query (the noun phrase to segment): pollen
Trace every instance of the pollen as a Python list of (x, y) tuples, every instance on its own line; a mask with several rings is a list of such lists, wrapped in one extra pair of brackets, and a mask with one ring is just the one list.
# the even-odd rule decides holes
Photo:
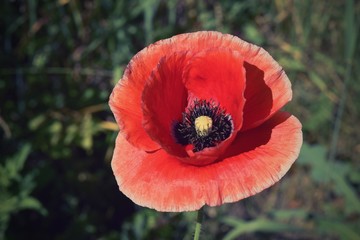
[(195, 128), (198, 135), (198, 136), (203, 137), (208, 135), (212, 127), (212, 125), (213, 121), (212, 121), (211, 117), (207, 116), (200, 116), (195, 119)]
[(233, 131), (233, 124), (231, 116), (223, 109), (219, 105), (212, 101), (200, 100), (195, 100), (192, 106), (187, 109), (183, 114), (182, 121), (175, 121), (172, 127), (173, 135), (177, 143), (185, 146), (190, 144), (193, 145), (193, 151), (196, 152), (200, 151), (206, 148), (214, 147), (229, 137)]

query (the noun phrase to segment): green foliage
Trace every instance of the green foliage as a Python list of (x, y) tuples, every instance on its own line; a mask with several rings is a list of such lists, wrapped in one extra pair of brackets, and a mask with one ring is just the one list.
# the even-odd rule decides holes
[(324, 233), (328, 235), (334, 234), (338, 236), (340, 239), (347, 240), (353, 240), (358, 239), (360, 238), (360, 234), (358, 230), (358, 226), (352, 226), (341, 221), (331, 221), (324, 219), (317, 221), (318, 232), (319, 231), (320, 233)]
[(24, 145), (16, 155), (9, 157), (0, 165), (0, 203), (1, 201), (0, 210), (0, 239), (4, 238), (5, 231), (7, 228), (11, 215), (24, 209), (30, 209), (35, 210), (44, 215), (47, 213), (40, 202), (35, 198), (30, 195), (35, 186), (34, 177), (34, 173), (30, 173), (25, 175), (21, 174), (26, 160), (31, 150), (31, 145)]
[[(224, 239), (237, 239), (244, 234), (257, 233), (293, 233), (295, 236), (301, 233), (307, 233), (312, 236), (318, 235), (319, 237), (328, 236), (336, 236), (343, 240), (352, 239), (360, 239), (360, 232), (358, 226), (360, 219), (352, 220), (349, 217), (360, 213), (360, 199), (357, 195), (356, 190), (351, 186), (359, 183), (358, 175), (359, 169), (352, 167), (351, 163), (342, 161), (330, 162), (326, 157), (327, 151), (325, 147), (319, 145), (311, 146), (305, 143), (302, 148), (297, 164), (307, 169), (314, 184), (327, 189), (327, 193), (334, 194), (338, 197), (344, 199), (344, 204), (339, 207), (337, 203), (331, 200), (322, 203), (318, 213), (312, 212), (305, 208), (293, 209), (286, 210), (282, 209), (273, 209), (254, 219), (249, 221), (240, 220), (233, 217), (224, 217), (222, 220), (225, 224), (231, 227), (230, 231), (226, 233)], [(303, 225), (304, 221), (312, 224), (310, 225)]]
[(322, 146), (309, 146), (308, 144), (304, 144), (301, 153), (299, 157), (298, 163), (309, 166), (310, 172), (312, 178), (316, 183), (325, 184), (331, 184), (333, 192), (343, 197), (345, 201), (344, 208), (346, 214), (360, 213), (360, 200), (355, 191), (352, 187), (350, 182), (348, 181), (349, 177), (352, 172), (357, 173), (360, 169), (353, 168), (351, 164), (347, 162), (341, 161), (333, 162), (329, 162), (326, 158), (326, 148)]
[[(288, 210), (279, 209), (275, 209), (265, 214), (267, 218), (259, 217), (249, 221), (244, 221), (231, 217), (224, 217), (223, 222), (233, 228), (226, 234), (224, 239), (236, 239), (243, 234), (267, 232), (278, 233), (292, 232), (293, 233), (307, 232), (312, 235), (327, 236), (335, 235), (344, 240), (351, 239), (360, 239), (360, 233), (358, 226), (360, 220), (353, 220), (349, 219), (350, 216), (360, 213), (360, 199), (357, 195), (356, 191), (352, 186), (360, 183), (358, 176), (359, 169), (352, 167), (351, 163), (342, 161), (330, 162), (326, 159), (327, 149), (323, 146), (319, 145), (311, 146), (305, 143), (302, 148), (297, 164), (309, 170), (309, 175), (314, 184), (327, 189), (327, 194), (334, 194), (338, 197), (344, 199), (344, 203), (340, 208), (336, 202), (330, 201), (322, 203), (318, 213), (312, 212), (304, 208)], [(299, 222), (312, 222), (312, 227), (299, 225)], [(293, 222), (297, 223), (294, 226)]]
[[(117, 129), (107, 103), (112, 88), (124, 72), (126, 65), (135, 53), (150, 43), (180, 33), (201, 30), (216, 30), (233, 34), (264, 47), (282, 65), (292, 82), (293, 101), (285, 107), (302, 121), (305, 140), (313, 145), (305, 144), (299, 159), (286, 179), (266, 192), (236, 204), (207, 209), (202, 235), (204, 239), (233, 239), (245, 235), (251, 239), (268, 239), (270, 235), (275, 239), (359, 239), (359, 199), (360, 185), (359, 156), (360, 128), (356, 127), (360, 118), (360, 68), (360, 49), (357, 43), (360, 27), (360, 5), (358, 1), (289, 1), (285, 0), (267, 1), (195, 1), (172, 0), (126, 1), (96, 0), (74, 1), (4, 1), (0, 9), (1, 42), (0, 73), (0, 210), (1, 234), (10, 239), (52, 239), (191, 239), (195, 217), (194, 213), (178, 214), (162, 214), (147, 210), (135, 211), (133, 203), (118, 191), (109, 163), (111, 159)], [(22, 209), (32, 209), (31, 214)], [(25, 141), (32, 145), (21, 145)]]
[(224, 223), (225, 223), (233, 227), (233, 229), (225, 235), (224, 240), (231, 240), (236, 239), (240, 236), (244, 234), (246, 234), (258, 232), (265, 232), (269, 233), (286, 232), (299, 230), (298, 228), (290, 224), (287, 224), (271, 220), (271, 219), (260, 218), (260, 217), (254, 220), (250, 221), (244, 221), (237, 219), (228, 217), (224, 219)]
[(120, 239), (147, 239), (149, 240), (157, 238), (160, 239), (191, 239), (194, 231), (194, 227), (192, 226), (194, 222), (195, 212), (175, 213), (160, 213), (153, 210), (146, 209), (142, 209), (132, 216), (132, 218), (127, 221), (122, 225), (121, 230)]
[(122, 235), (121, 239), (145, 239), (152, 229), (154, 229), (156, 225), (156, 221), (157, 215), (154, 211), (144, 210), (139, 212), (133, 216), (133, 220), (130, 222), (125, 223), (122, 227)]

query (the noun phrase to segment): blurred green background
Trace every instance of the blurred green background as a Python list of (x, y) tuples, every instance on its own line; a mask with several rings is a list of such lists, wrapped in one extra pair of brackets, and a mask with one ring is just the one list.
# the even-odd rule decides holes
[(293, 101), (285, 107), (302, 121), (305, 142), (298, 160), (283, 180), (264, 192), (234, 204), (227, 204), (217, 208), (205, 207), (205, 218), (202, 239), (360, 239), (360, 126), (360, 50), (359, 46), (360, 18), (360, 2), (349, 0), (338, 1), (284, 0), (269, 1), (161, 0), (134, 1), (87, 0), (29, 1), (5, 0), (0, 3), (0, 210), (0, 239), (191, 239), (195, 220), (195, 213), (161, 213), (136, 206), (118, 190), (110, 165), (117, 129), (107, 103), (112, 88), (121, 76), (126, 65), (134, 54), (152, 42), (181, 33), (202, 30), (216, 30), (235, 35), (265, 48), (284, 68), (292, 82), (294, 94)]

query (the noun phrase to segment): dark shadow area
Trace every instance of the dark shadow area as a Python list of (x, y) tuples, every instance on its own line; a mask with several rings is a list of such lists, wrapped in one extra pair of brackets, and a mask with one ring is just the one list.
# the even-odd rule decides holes
[(247, 126), (251, 125), (262, 119), (266, 118), (270, 113), (271, 109), (273, 105), (272, 92), (270, 88), (266, 84), (264, 78), (264, 72), (257, 67), (247, 62), (244, 62), (244, 66), (246, 71), (246, 87), (244, 95), (246, 100), (243, 112), (244, 112), (243, 119), (243, 128), (247, 128)]
[[(43, 205), (47, 212), (45, 216), (37, 212), (29, 210), (20, 211), (12, 216), (7, 233), (8, 239), (47, 239), (50, 235), (55, 239), (97, 239), (108, 234), (112, 231), (120, 231), (123, 222), (131, 217), (135, 211), (135, 206), (133, 202), (120, 192), (108, 162), (102, 160), (103, 156), (102, 147), (95, 147), (93, 154), (93, 158), (90, 159), (85, 152), (78, 149), (74, 149), (74, 159), (45, 159), (45, 154), (34, 154), (28, 159), (29, 167), (36, 168), (40, 174), (35, 178), (38, 184), (33, 194)], [(50, 164), (40, 164), (47, 161)]]
[(268, 143), (271, 138), (272, 131), (277, 125), (281, 124), (288, 119), (292, 115), (281, 112), (281, 114), (278, 114), (260, 126), (256, 128), (243, 132), (239, 132), (236, 137), (234, 141), (222, 158), (227, 158), (235, 156), (245, 152), (248, 152)]

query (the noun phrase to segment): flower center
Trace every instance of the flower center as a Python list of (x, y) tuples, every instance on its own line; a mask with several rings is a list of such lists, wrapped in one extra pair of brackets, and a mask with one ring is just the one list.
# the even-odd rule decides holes
[(203, 137), (208, 135), (212, 127), (212, 119), (208, 116), (200, 116), (195, 119), (195, 127), (196, 131), (199, 136)]
[(233, 130), (233, 124), (231, 116), (224, 111), (220, 106), (205, 100), (195, 100), (193, 106), (187, 109), (187, 111), (183, 113), (183, 118), (181, 122), (175, 122), (173, 129), (174, 136), (177, 143), (184, 145), (193, 145), (193, 151), (197, 152), (209, 147), (214, 147), (229, 137)]

